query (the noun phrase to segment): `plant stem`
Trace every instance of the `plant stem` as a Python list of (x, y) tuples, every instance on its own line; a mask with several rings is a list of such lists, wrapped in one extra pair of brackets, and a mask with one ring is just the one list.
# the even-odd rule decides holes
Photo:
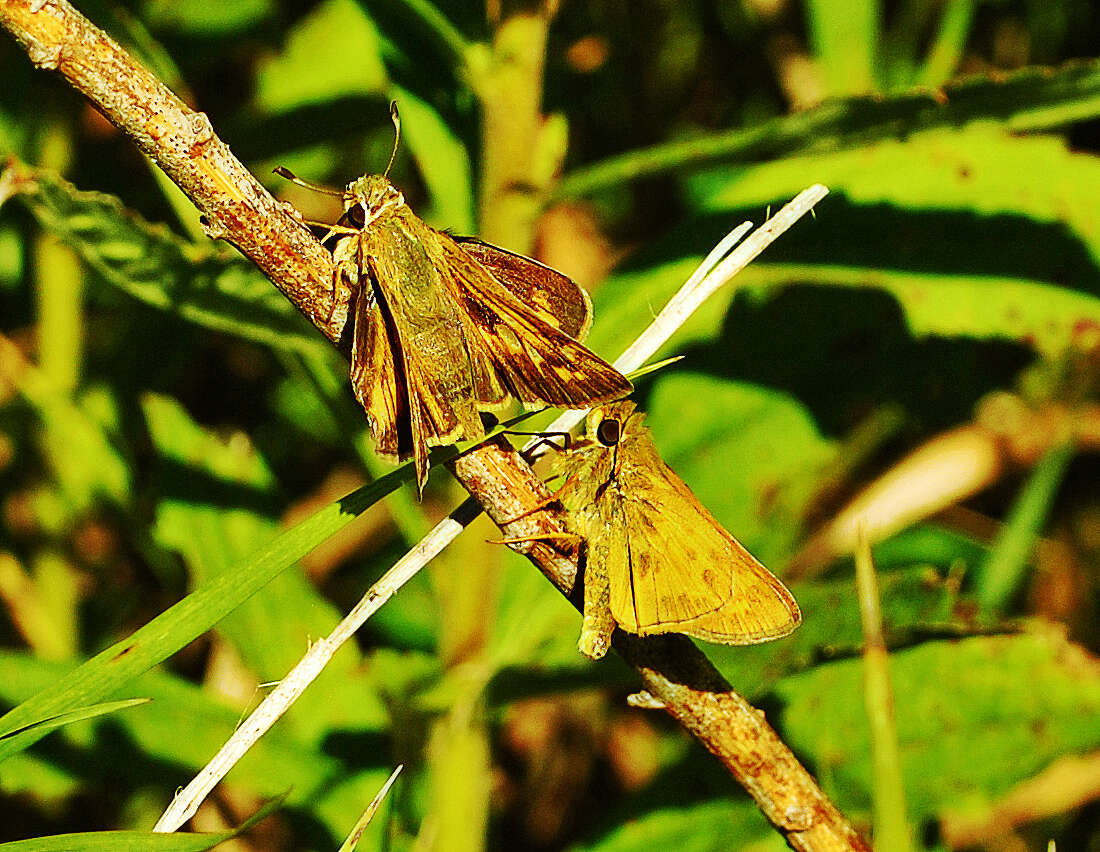
[(28, 0), (0, 2), (0, 25), (11, 32), (37, 67), (59, 72), (162, 169), (185, 192), (203, 215), (208, 236), (227, 239), (239, 248), (322, 333), (331, 310), (331, 257), (316, 239), (283, 205), (271, 196), (216, 135), (206, 115), (191, 109), (101, 30), (95, 27), (65, 0), (51, 0), (47, 3)]
[(889, 673), (888, 653), (882, 630), (881, 603), (869, 541), (865, 534), (860, 534), (856, 552), (856, 577), (864, 639), (864, 695), (872, 754), (874, 840), (878, 848), (895, 852), (909, 852), (911, 845), (907, 821), (902, 769), (899, 752), (894, 711), (894, 700)]
[[(544, 134), (545, 123), (541, 110), (545, 47), (551, 16), (543, 3), (542, 8), (532, 13), (522, 13), (508, 16), (495, 31), (489, 57), (481, 66), (470, 70), (471, 82), (480, 102), (482, 117), (481, 181), (479, 207), (479, 231), (486, 240), (521, 253), (530, 253), (537, 219), (541, 209), (541, 189), (555, 171), (564, 152), (547, 152)], [(538, 161), (540, 157), (557, 157), (559, 161), (551, 164)]]
[(983, 612), (988, 614), (1005, 609), (1025, 579), (1035, 543), (1043, 529), (1056, 493), (1075, 450), (1074, 442), (1070, 441), (1056, 446), (1049, 450), (1038, 463), (1023, 486), (987, 559), (978, 571), (977, 596)]
[[(51, 233), (38, 233), (34, 240), (38, 358), (39, 367), (61, 393), (72, 393), (79, 383), (82, 366), (84, 325), (83, 320), (83, 271), (74, 251)], [(71, 158), (71, 141), (68, 126), (57, 117), (47, 122), (38, 157), (43, 165), (60, 173), (65, 171)]]

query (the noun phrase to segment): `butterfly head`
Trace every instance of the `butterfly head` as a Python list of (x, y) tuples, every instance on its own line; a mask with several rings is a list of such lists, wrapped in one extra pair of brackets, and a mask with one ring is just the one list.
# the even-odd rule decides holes
[(365, 175), (348, 184), (343, 193), (346, 217), (355, 227), (363, 228), (391, 214), (406, 204), (403, 195), (384, 175)]

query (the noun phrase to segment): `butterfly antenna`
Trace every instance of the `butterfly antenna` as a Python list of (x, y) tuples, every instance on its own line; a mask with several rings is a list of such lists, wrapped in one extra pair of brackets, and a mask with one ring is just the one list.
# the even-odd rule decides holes
[(395, 139), (389, 162), (383, 174), (386, 178), (394, 163), (399, 146), (401, 127), (400, 117), (396, 101), (391, 101), (390, 108), (390, 116), (395, 128)]
[(295, 184), (320, 193), (339, 197), (343, 197), (345, 193), (343, 191), (310, 182), (298, 177), (286, 167), (279, 166), (272, 170), (274, 173), (290, 181)]

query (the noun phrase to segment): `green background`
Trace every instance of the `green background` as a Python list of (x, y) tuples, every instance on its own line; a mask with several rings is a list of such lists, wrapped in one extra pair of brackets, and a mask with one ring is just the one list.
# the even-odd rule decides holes
[[(393, 140), (387, 104), (399, 100), (404, 138), (391, 176), (429, 224), (532, 251), (591, 287), (596, 311), (589, 346), (615, 359), (725, 233), (746, 218), (757, 222), (812, 182), (832, 190), (819, 207), (699, 311), (661, 352), (684, 359), (640, 380), (636, 395), (663, 455), (725, 526), (778, 574), (855, 494), (927, 442), (975, 424), (993, 394), (1008, 395), (1027, 411), (1075, 412), (1092, 423), (1100, 320), (1100, 63), (1100, 12), (1083, 0), (561, 3), (543, 49), (516, 25), (523, 6), (418, 0), (82, 3), (81, 9), (186, 99), (270, 189), (321, 220), (340, 212), (270, 174), (276, 164), (332, 185), (384, 168)], [(0, 151), (35, 182), (0, 210), (0, 705), (19, 708), (0, 722), (0, 839), (17, 848), (155, 848), (145, 831), (263, 694), (462, 493), (439, 466), (422, 501), (373, 454), (340, 357), (245, 260), (204, 236), (191, 203), (57, 76), (35, 70), (10, 37), (0, 43)], [(359, 844), (362, 849), (780, 850), (786, 844), (716, 762), (663, 715), (625, 706), (638, 680), (614, 657), (593, 665), (575, 651), (580, 618), (528, 563), (490, 542), (496, 529), (479, 522), (384, 608), (236, 769), (174, 848), (208, 848), (272, 797), (287, 796), (236, 848), (336, 849), (397, 762), (406, 768)], [(921, 520), (875, 546), (896, 718), (896, 746), (912, 849), (952, 849), (974, 824), (979, 849), (1100, 849), (1096, 785), (1064, 780), (1095, 778), (1100, 753), (1097, 576), (1100, 559), (1100, 471), (1084, 437), (1073, 452), (1001, 468), (954, 509)], [(791, 584), (806, 621), (790, 638), (753, 648), (702, 647), (734, 685), (768, 717), (846, 815), (867, 835), (889, 793), (873, 770), (860, 650), (863, 640), (851, 559), (837, 553)], [(516, 201), (487, 195), (485, 104), (509, 84), (507, 48), (546, 60), (537, 91), (545, 117), (514, 217), (490, 218)]]

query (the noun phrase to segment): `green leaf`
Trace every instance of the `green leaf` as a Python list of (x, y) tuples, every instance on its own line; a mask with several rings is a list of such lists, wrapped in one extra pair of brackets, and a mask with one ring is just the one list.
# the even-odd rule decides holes
[[(674, 255), (674, 259), (662, 258), (656, 261), (642, 257), (639, 267), (619, 271), (603, 282), (593, 297), (595, 322), (584, 344), (594, 351), (612, 358), (645, 329), (656, 314), (688, 279), (702, 260), (706, 250), (697, 255), (684, 256), (685, 252), (674, 240), (668, 245), (658, 247)], [(683, 348), (692, 341), (709, 338), (719, 326), (728, 304), (728, 287), (709, 299), (678, 328), (673, 338), (656, 352), (651, 361), (682, 353)], [(683, 369), (684, 365), (680, 364), (669, 369)], [(717, 234), (715, 243), (724, 235)], [(639, 305), (645, 306), (644, 310), (637, 309)]]
[(90, 852), (123, 852), (149, 850), (172, 852), (201, 852), (239, 835), (267, 816), (283, 803), (280, 798), (267, 804), (240, 826), (222, 832), (201, 834), (182, 832), (168, 833), (129, 831), (84, 832), (42, 837), (0, 844), (1, 852)]
[[(18, 231), (9, 224), (0, 225), (0, 289), (9, 290), (17, 286), (22, 280), (25, 273), (21, 237)], [(4, 145), (0, 136), (0, 146)]]
[[(791, 588), (804, 614), (804, 622), (793, 634), (778, 640), (753, 646), (733, 647), (700, 643), (700, 647), (740, 693), (753, 700), (768, 693), (784, 678), (820, 664), (822, 660), (857, 655), (863, 643), (857, 593), (853, 576), (838, 579), (796, 583)], [(988, 631), (988, 625), (979, 626), (965, 616), (965, 609), (958, 606), (957, 590), (935, 568), (915, 566), (879, 574), (886, 641), (891, 648), (901, 648), (931, 636), (956, 635)]]
[(148, 831), (104, 831), (100, 832), (85, 832), (46, 836), (0, 844), (0, 852), (101, 852), (141, 852), (145, 850), (172, 852), (197, 852), (210, 849), (235, 836), (238, 831), (230, 831), (207, 834), (200, 834), (187, 832), (159, 833)]
[(483, 45), (470, 43), (432, 0), (400, 0), (392, 4), (398, 15), (401, 27), (395, 26), (386, 33), (389, 38), (399, 39), (403, 36), (407, 39), (411, 35), (417, 38), (417, 44), (422, 52), (438, 52), (446, 58), (448, 64), (460, 72), (468, 70), (465, 65), (467, 55), (471, 52), (477, 52)]
[(298, 430), (312, 442), (332, 446), (346, 446), (347, 435), (343, 432), (336, 416), (323, 402), (314, 384), (300, 370), (280, 380), (270, 396), (270, 405), (288, 424)]
[(1058, 488), (1062, 482), (1075, 450), (1073, 444), (1062, 444), (1048, 451), (1038, 462), (1021, 490), (992, 547), (989, 556), (976, 573), (976, 597), (986, 612), (1006, 609), (1013, 595), (1018, 592), (1026, 577), (1032, 552), (1044, 528)]
[(128, 461), (118, 447), (117, 424), (103, 421), (95, 403), (103, 401), (103, 394), (89, 393), (83, 400), (75, 400), (39, 369), (26, 365), (19, 373), (18, 390), (33, 409), (44, 427), (40, 437), (46, 460), (71, 509), (77, 512), (87, 511), (98, 497), (103, 497), (120, 507), (126, 507), (131, 499), (131, 471)]
[(1074, 343), (1081, 332), (1100, 325), (1100, 299), (1092, 295), (1039, 281), (980, 274), (966, 275), (909, 273), (902, 270), (870, 270), (866, 268), (761, 263), (739, 275), (742, 286), (772, 291), (794, 282), (824, 286), (882, 290), (894, 296), (902, 307), (909, 331), (917, 338), (932, 336), (1011, 340), (1031, 347), (1049, 357), (1058, 356)]
[(911, 527), (874, 546), (874, 557), (876, 566), (881, 575), (884, 571), (916, 565), (934, 565), (946, 570), (952, 567), (957, 567), (964, 571), (977, 564), (987, 556), (987, 548), (957, 532), (926, 523)]
[(922, 85), (931, 87), (941, 85), (950, 80), (958, 66), (973, 26), (974, 17), (977, 9), (977, 0), (949, 0), (943, 7), (940, 22), (927, 57), (920, 72), (918, 82)]
[[(933, 817), (947, 809), (975, 812), (1060, 757), (1100, 748), (1100, 728), (1094, 723), (1100, 712), (1100, 665), (1082, 649), (1067, 642), (1060, 630), (1036, 630), (1021, 635), (976, 637), (953, 641), (928, 642), (889, 656), (908, 807), (914, 822)], [(781, 681), (776, 688), (785, 705), (780, 724), (791, 747), (810, 761), (811, 768), (841, 809), (853, 817), (870, 808), (870, 753), (863, 705), (861, 660), (854, 659), (825, 665)]]
[[(344, 720), (326, 745), (305, 740), (301, 725), (277, 724), (256, 743), (229, 774), (230, 782), (259, 796), (276, 796), (289, 788), (287, 803), (296, 807), (309, 806), (315, 814), (325, 815), (325, 825), (334, 836), (340, 836), (386, 776), (391, 757), (388, 738), (389, 714), (369, 699), (365, 704), (375, 715)], [(139, 754), (174, 768), (172, 778), (183, 784), (208, 761), (241, 724), (242, 711), (198, 686), (161, 671), (149, 671), (134, 679), (130, 688), (151, 700), (140, 708), (110, 718), (109, 728), (122, 736), (104, 736), (106, 725), (72, 724), (61, 733), (65, 749), (84, 754), (84, 761), (78, 767), (65, 766), (92, 785), (110, 780), (112, 768)], [(0, 652), (0, 700), (11, 704), (31, 697), (74, 670), (70, 664), (41, 661), (21, 652)], [(43, 770), (27, 760), (34, 752), (25, 752), (0, 765), (0, 777), (6, 794), (23, 790), (41, 797), (60, 785), (57, 778), (43, 777)], [(373, 666), (360, 668), (339, 682), (314, 682), (307, 691), (320, 692), (338, 704), (342, 695), (369, 695), (384, 682)], [(370, 752), (357, 749), (356, 742), (373, 742)]]
[(3, 735), (0, 739), (30, 730), (35, 731), (42, 735), (63, 726), (115, 712), (115, 711), (147, 703), (148, 698), (138, 698), (104, 702), (64, 713), (31, 725), (26, 728)]
[(1016, 132), (1054, 128), (1100, 115), (1100, 62), (1089, 61), (1069, 64), (1057, 70), (1030, 67), (1003, 77), (968, 76), (941, 90), (916, 89), (893, 97), (872, 96), (830, 101), (810, 110), (776, 118), (753, 126), (628, 152), (565, 174), (557, 188), (554, 196), (573, 197), (620, 185), (625, 181), (716, 162), (762, 162), (804, 153), (817, 153), (858, 146), (881, 139), (904, 139), (920, 131), (935, 128), (956, 128), (979, 122), (999, 122), (1004, 130)]
[(463, 143), (444, 122), (442, 116), (427, 103), (408, 90), (395, 86), (390, 90), (400, 109), (402, 118), (402, 133), (415, 159), (420, 173), (431, 195), (432, 207), (424, 217), (439, 227), (461, 234), (474, 234), (475, 222), (473, 181), (468, 153)]
[[(0, 737), (48, 718), (95, 702), (118, 691), (135, 677), (163, 660), (203, 633), (309, 551), (344, 527), (376, 501), (409, 477), (407, 465), (386, 477), (355, 491), (278, 536), (231, 571), (221, 574), (155, 618), (126, 639), (108, 648), (45, 690), (19, 705), (0, 718)], [(0, 760), (28, 747), (43, 735), (35, 731), (25, 731), (0, 741)]]
[(517, 673), (512, 676), (541, 681), (540, 689), (546, 685), (549, 672), (563, 675), (568, 680), (575, 679), (578, 669), (591, 669), (589, 661), (580, 655), (577, 646), (580, 624), (579, 613), (526, 559), (501, 546), (500, 575), (496, 615), (493, 619), (489, 658), (496, 669), (525, 667), (522, 675)]
[(162, 225), (152, 225), (125, 208), (116, 196), (79, 190), (50, 171), (20, 168), (22, 175), (20, 198), (43, 228), (58, 235), (105, 281), (154, 308), (167, 311), (199, 325), (281, 349), (312, 352), (325, 345), (316, 332), (281, 294), (249, 263), (230, 250), (210, 244), (196, 246), (182, 240)]
[(61, 806), (72, 796), (79, 793), (84, 787), (77, 770), (71, 767), (60, 766), (48, 756), (38, 755), (34, 749), (14, 755), (0, 766), (0, 788), (6, 796), (16, 796), (22, 794), (33, 796), (35, 800), (49, 806), (56, 805)]
[(375, 26), (360, 4), (350, 0), (324, 0), (293, 28), (282, 54), (264, 63), (258, 72), (256, 103), (259, 109), (272, 113), (283, 112), (297, 107), (329, 101), (345, 96), (379, 94), (385, 91), (387, 79), (381, 56), (381, 43)]
[[(1037, 223), (1065, 226), (1088, 247), (1092, 257), (1100, 262), (1100, 222), (1088, 214), (1089, 186), (1100, 179), (1100, 162), (1092, 155), (1070, 151), (1065, 139), (1054, 136), (1013, 136), (1002, 128), (985, 125), (960, 130), (944, 129), (915, 134), (902, 140), (889, 139), (842, 150), (795, 157), (739, 169), (732, 176), (729, 170), (710, 172), (693, 182), (695, 203), (708, 212), (757, 207), (794, 195), (813, 182), (828, 184), (832, 196), (819, 207), (820, 215), (828, 215), (830, 203), (838, 194), (857, 205), (887, 204), (910, 211), (959, 211), (986, 218), (1004, 214), (1024, 216)], [(959, 258), (959, 265), (970, 268), (969, 258)]]
[(866, 0), (809, 0), (806, 9), (816, 65), (826, 85), (828, 94), (865, 93), (876, 89), (876, 52), (879, 40), (879, 22), (882, 15), (881, 3)]
[(272, 0), (237, 0), (231, 3), (211, 3), (206, 0), (147, 0), (143, 16), (150, 26), (163, 30), (172, 30), (183, 35), (199, 37), (224, 37), (255, 26), (271, 16), (274, 8)]
[[(234, 571), (236, 565), (275, 536), (280, 528), (274, 516), (273, 479), (263, 460), (240, 435), (225, 443), (196, 425), (177, 402), (165, 397), (146, 395), (142, 404), (151, 439), (162, 459), (156, 477), (159, 489), (154, 537), (163, 546), (183, 554), (196, 588)], [(264, 682), (279, 680), (299, 661), (310, 640), (330, 633), (341, 618), (333, 605), (321, 596), (296, 566), (278, 576), (224, 618), (216, 629), (238, 650), (244, 663)], [(296, 702), (290, 716), (320, 737), (336, 718), (344, 724), (365, 714), (377, 716), (376, 696), (360, 689), (356, 695), (329, 688), (333, 683), (350, 678), (361, 663), (353, 645), (347, 645), (334, 656), (315, 685)]]
[(674, 849), (680, 852), (723, 852), (732, 848), (765, 852), (787, 848), (782, 838), (768, 823), (756, 807), (747, 800), (717, 799), (681, 807), (658, 807), (613, 829), (594, 842), (572, 847), (573, 852), (648, 852), (661, 849)]
[[(801, 223), (708, 302), (676, 335), (676, 346), (716, 337), (733, 295), (741, 290), (771, 293), (792, 283), (886, 291), (896, 298), (912, 335), (1011, 340), (1055, 356), (1100, 322), (1100, 225), (1090, 216), (1086, 188), (1100, 179), (1100, 167), (1094, 158), (1068, 152), (1063, 141), (1051, 138), (1014, 139), (996, 131), (978, 129), (923, 134), (907, 143), (887, 142), (837, 153), (798, 158), (745, 169), (731, 177), (728, 172), (703, 175), (693, 182), (696, 202), (714, 217), (713, 224), (695, 227), (695, 237), (716, 241), (736, 217), (729, 210), (759, 209), (821, 178), (833, 187), (833, 195), (820, 205), (817, 221)], [(697, 260), (694, 256), (616, 275), (596, 294), (600, 318), (589, 341), (597, 348), (640, 332), (645, 317), (627, 308), (632, 299), (660, 306), (684, 281)], [(704, 250), (676, 235), (650, 251), (682, 256), (686, 249)], [(891, 248), (888, 254), (869, 245), (864, 235), (871, 219)], [(965, 252), (953, 247), (965, 241)]]

